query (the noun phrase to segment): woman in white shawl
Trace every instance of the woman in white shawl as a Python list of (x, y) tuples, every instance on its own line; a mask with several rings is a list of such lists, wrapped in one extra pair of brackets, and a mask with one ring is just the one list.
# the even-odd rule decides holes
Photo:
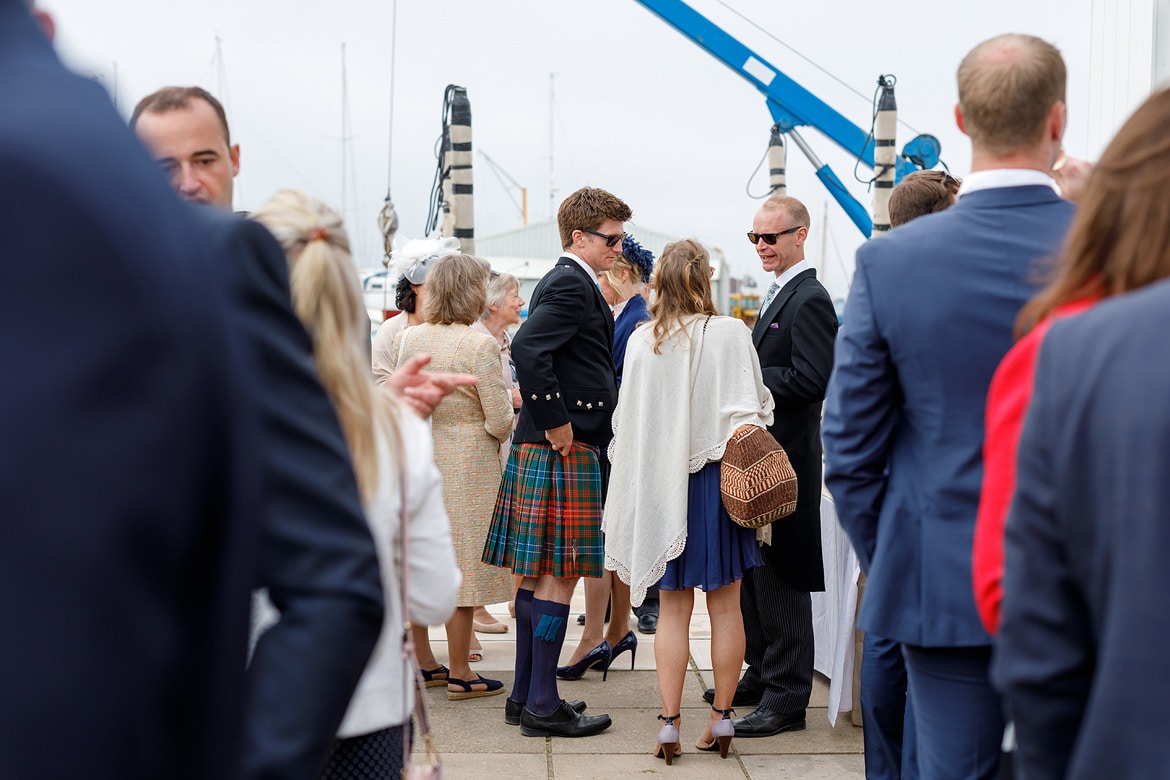
[(740, 320), (717, 315), (711, 299), (709, 254), (696, 241), (686, 240), (667, 245), (655, 270), (651, 320), (634, 331), (628, 344), (622, 390), (613, 418), (614, 438), (610, 446), (613, 475), (604, 509), (605, 565), (631, 586), (632, 604), (641, 604), (647, 587), (657, 582), (660, 588), (660, 619), (654, 645), (663, 710), (656, 753), (669, 763), (679, 751), (678, 723), (689, 652), (689, 628), (696, 586), (707, 592), (716, 694), (710, 719), (695, 747), (725, 754), (732, 735), (730, 709), (744, 655), (744, 635), (739, 592), (744, 571), (762, 562), (754, 531), (736, 525), (725, 512), (719, 492), (720, 461), (727, 441), (742, 425), (770, 426), (774, 403), (765, 386), (749, 331)]

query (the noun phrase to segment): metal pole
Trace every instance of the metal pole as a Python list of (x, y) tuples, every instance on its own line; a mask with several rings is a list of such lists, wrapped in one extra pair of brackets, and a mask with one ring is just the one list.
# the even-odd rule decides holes
[(895, 80), (893, 76), (883, 75), (878, 80), (881, 92), (874, 124), (874, 161), (873, 232), (885, 232), (890, 230), (889, 201), (896, 179), (896, 143), (897, 109), (894, 90)]
[(452, 209), (454, 213), (454, 235), (460, 240), (460, 250), (467, 254), (474, 254), (474, 219), (471, 112), (466, 90), (456, 86), (452, 99), (451, 108), (451, 123), (450, 172)]
[(786, 195), (786, 149), (779, 123), (772, 126), (768, 150), (770, 195)]

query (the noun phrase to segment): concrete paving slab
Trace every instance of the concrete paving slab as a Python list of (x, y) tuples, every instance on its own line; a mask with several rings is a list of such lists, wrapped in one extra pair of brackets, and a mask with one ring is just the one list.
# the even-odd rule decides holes
[(548, 770), (549, 758), (543, 751), (539, 755), (489, 754), (475, 752), (463, 753), (442, 753), (444, 776), (456, 780), (476, 780), (484, 778), (513, 778), (517, 780), (529, 780), (552, 777)]
[(785, 732), (772, 737), (754, 738), (736, 738), (733, 744), (742, 755), (765, 754), (860, 754), (863, 749), (861, 731), (846, 722), (835, 728), (829, 725), (826, 708), (809, 708), (806, 713), (807, 728), (803, 731)]
[(758, 756), (742, 756), (741, 760), (748, 776), (754, 780), (864, 780), (864, 757), (859, 755), (765, 755)]
[[(660, 704), (654, 661), (654, 636), (640, 635), (635, 671), (630, 672), (626, 655), (604, 682), (599, 672), (591, 671), (580, 681), (561, 681), (560, 692), (567, 699), (586, 699), (591, 714), (609, 713), (615, 723), (603, 734), (581, 739), (522, 737), (518, 728), (503, 723), (505, 695), (449, 702), (443, 687), (428, 691), (437, 747), (444, 759), (448, 778), (552, 779), (619, 778), (670, 775), (673, 780), (753, 777), (786, 780), (859, 780), (864, 777), (861, 731), (842, 718), (835, 730), (827, 722), (828, 680), (815, 677), (807, 730), (759, 739), (735, 739), (728, 760), (695, 750), (694, 744), (708, 718), (709, 708), (700, 698), (712, 680), (709, 658), (709, 626), (704, 598), (698, 593), (692, 625), (692, 660), (686, 676), (682, 707), (682, 737), (684, 754), (670, 767), (652, 756)], [(514, 661), (514, 619), (508, 617), (506, 604), (488, 606), (492, 614), (512, 628), (507, 634), (478, 634), (486, 659), (471, 666), (475, 672), (501, 680), (511, 690)], [(575, 593), (563, 659), (567, 661), (583, 630), (574, 621), (584, 605), (582, 586)], [(447, 652), (444, 628), (431, 629), (432, 646), (440, 662), (446, 662)]]
[(720, 760), (717, 754), (704, 754), (684, 747), (684, 755), (675, 757), (672, 766), (667, 766), (663, 760), (654, 758), (649, 751), (655, 740), (652, 735), (644, 756), (591, 754), (565, 755), (554, 753), (552, 760), (553, 774), (557, 780), (592, 780), (599, 778), (618, 780), (625, 778), (667, 777), (671, 780), (742, 780), (747, 776), (738, 761), (729, 756), (727, 760)]

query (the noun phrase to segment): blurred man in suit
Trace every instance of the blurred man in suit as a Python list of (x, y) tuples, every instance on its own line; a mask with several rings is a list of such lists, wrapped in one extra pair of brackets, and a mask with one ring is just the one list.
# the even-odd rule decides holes
[[(1170, 766), (1170, 748), (1165, 738), (1164, 709), (1170, 689), (1165, 671), (1166, 646), (1170, 643), (1170, 619), (1160, 587), (1170, 549), (1170, 526), (1164, 521), (1170, 501), (1170, 404), (1170, 366), (1165, 359), (1165, 335), (1170, 325), (1170, 283), (1164, 281), (1098, 305), (1091, 311), (1055, 324), (1043, 342), (1036, 369), (1034, 391), (1019, 444), (1017, 491), (1006, 527), (1003, 609), (993, 673), (1014, 723), (1018, 744), (1014, 759), (1017, 776), (1041, 780), (1163, 777)], [(1150, 232), (1166, 237), (1164, 207), (1151, 207), (1147, 213), (1161, 224)]]
[(977, 616), (971, 586), (972, 539), (982, 477), (983, 414), (990, 377), (1012, 343), (1012, 323), (1040, 277), (1038, 262), (1058, 250), (1074, 208), (1059, 196), (1050, 173), (1059, 155), (1066, 119), (1064, 62), (1055, 47), (1033, 36), (1003, 35), (980, 44), (959, 65), (957, 124), (972, 140), (972, 174), (962, 183), (955, 206), (917, 219), (861, 247), (841, 331), (825, 416), (826, 481), (868, 580), (859, 618), (860, 628), (902, 644), (915, 711), (919, 767), (923, 778), (987, 778), (995, 775), (1003, 726), (999, 701), (987, 681), (992, 642)]
[[(264, 378), (266, 390), (262, 398), (267, 446), (263, 462), (268, 489), (262, 523), (261, 566), (258, 580), (281, 617), (258, 641), (249, 667), (244, 760), (248, 776), (256, 778), (313, 778), (320, 769), (377, 637), (382, 615), (381, 587), (374, 547), (363, 514), (345, 444), (331, 402), (317, 381), (308, 337), (291, 309), (287, 262), (278, 244), (262, 226), (231, 215), (233, 178), (238, 171), (239, 147), (232, 144), (223, 109), (212, 95), (199, 88), (167, 87), (144, 98), (135, 109), (131, 123), (184, 199), (218, 208), (196, 208), (201, 243), (212, 257), (214, 273), (228, 286), (243, 316), (239, 335)], [(249, 250), (243, 259), (223, 250), (231, 236), (243, 237)]]
[[(734, 723), (736, 737), (761, 737), (805, 728), (805, 713), (812, 690), (814, 655), (811, 592), (825, 590), (820, 529), (821, 461), (820, 421), (822, 404), (832, 365), (837, 319), (830, 297), (803, 255), (810, 222), (806, 207), (794, 197), (772, 196), (757, 210), (748, 239), (754, 244), (764, 270), (775, 277), (763, 301), (752, 336), (760, 361), (764, 381), (775, 401), (775, 422), (769, 430), (785, 450), (798, 477), (798, 503), (794, 514), (771, 527), (772, 541), (763, 547), (764, 564), (746, 571), (741, 591), (748, 667), (738, 685), (732, 704), (739, 707), (758, 703), (757, 709)], [(709, 689), (705, 698), (713, 702), (714, 691)]]
[[(254, 580), (263, 484), (254, 463), (262, 457), (260, 376), (234, 333), (242, 323), (226, 288), (205, 272), (212, 261), (187, 208), (174, 200), (98, 85), (61, 67), (44, 33), (53, 27), (42, 13), (40, 30), (22, 0), (0, 0), (0, 163), (5, 185), (0, 192), (0, 231), (4, 244), (4, 283), (0, 285), (0, 359), (5, 368), (0, 384), (0, 662), (0, 777), (214, 778), (237, 777), (250, 589)], [(233, 233), (219, 247), (229, 262), (243, 262), (249, 244)]]

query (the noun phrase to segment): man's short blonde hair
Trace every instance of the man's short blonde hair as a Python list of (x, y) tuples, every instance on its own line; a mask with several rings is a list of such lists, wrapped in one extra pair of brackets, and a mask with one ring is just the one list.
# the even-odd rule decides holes
[(773, 195), (763, 202), (761, 210), (770, 210), (781, 211), (793, 222), (789, 227), (801, 226), (810, 227), (811, 221), (808, 210), (803, 203), (794, 197), (777, 195)]
[(1064, 60), (1056, 47), (1038, 37), (1020, 34), (1004, 34), (980, 43), (962, 60), (957, 73), (959, 100), (966, 131), (973, 144), (994, 154), (1003, 154), (1028, 149), (1041, 141), (1048, 115), (1054, 105), (1065, 100), (1067, 75)]

